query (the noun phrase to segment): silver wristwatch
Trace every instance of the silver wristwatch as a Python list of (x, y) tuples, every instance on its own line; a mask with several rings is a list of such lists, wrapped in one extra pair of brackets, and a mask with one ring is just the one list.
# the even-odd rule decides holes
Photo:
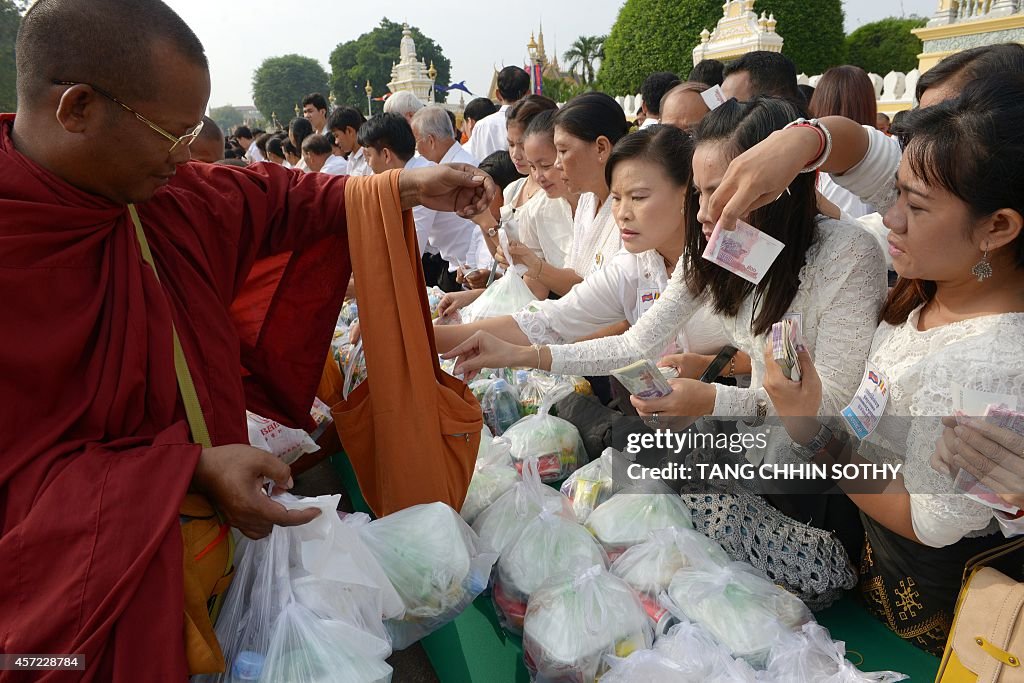
[(826, 449), (826, 448), (832, 440), (834, 435), (831, 429), (822, 423), (818, 432), (808, 443), (804, 444), (793, 443), (793, 450), (806, 459), (810, 459)]

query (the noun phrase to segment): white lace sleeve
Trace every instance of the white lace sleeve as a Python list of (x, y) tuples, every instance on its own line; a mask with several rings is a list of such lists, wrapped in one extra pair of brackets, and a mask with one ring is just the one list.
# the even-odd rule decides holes
[(830, 176), (834, 182), (855, 195), (868, 204), (873, 206), (883, 216), (896, 201), (895, 175), (901, 159), (901, 152), (898, 142), (873, 127), (864, 125), (869, 137), (868, 152), (860, 162), (844, 174)]
[(551, 371), (556, 374), (585, 375), (603, 375), (643, 358), (653, 358), (664, 349), (701, 305), (701, 301), (691, 294), (683, 278), (683, 267), (677, 267), (665, 291), (644, 315), (624, 334), (567, 345), (550, 346), (552, 361)]
[[(804, 334), (822, 384), (822, 402), (819, 415), (834, 416), (852, 400), (863, 374), (886, 290), (885, 263), (880, 247), (873, 237), (852, 223), (827, 220), (819, 224), (819, 241), (808, 252), (808, 264), (801, 272), (805, 329)], [(771, 406), (769, 397), (763, 388), (745, 388), (718, 385), (714, 416), (743, 416), (755, 414), (757, 400), (765, 400)], [(752, 340), (754, 351), (751, 355), (758, 387), (763, 379), (763, 354), (767, 339), (762, 336)], [(768, 414), (776, 414), (770, 406)]]

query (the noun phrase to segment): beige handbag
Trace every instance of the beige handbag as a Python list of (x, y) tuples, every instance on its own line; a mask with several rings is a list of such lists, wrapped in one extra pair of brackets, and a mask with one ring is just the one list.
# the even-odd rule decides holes
[(969, 561), (964, 572), (966, 579), (958, 599), (950, 636), (945, 649), (936, 683), (1024, 683), (1024, 585), (985, 565), (998, 558), (1024, 547), (1024, 537), (977, 556)]

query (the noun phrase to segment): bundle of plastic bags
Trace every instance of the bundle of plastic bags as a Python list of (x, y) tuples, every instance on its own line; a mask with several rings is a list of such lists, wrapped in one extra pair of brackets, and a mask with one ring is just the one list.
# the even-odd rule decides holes
[(546, 582), (531, 596), (525, 620), (523, 642), (525, 664), (538, 681), (577, 681), (591, 683), (606, 671), (605, 655), (626, 657), (635, 651), (652, 647), (653, 635), (647, 616), (631, 588), (600, 565), (595, 565), (577, 576), (555, 578)]
[(510, 632), (521, 634), (529, 596), (547, 579), (574, 576), (595, 565), (607, 566), (606, 556), (591, 534), (574, 520), (545, 509), (531, 521), (527, 523), (517, 537), (499, 557), (493, 591), (493, 598), (503, 625)]
[(664, 634), (673, 618), (659, 600), (659, 596), (667, 590), (674, 576), (679, 570), (689, 567), (698, 567), (710, 570), (717, 566), (722, 567), (730, 562), (730, 558), (718, 544), (694, 530), (683, 528), (665, 528), (651, 532), (649, 540), (629, 548), (613, 562), (610, 571), (637, 591), (644, 607), (652, 621), (656, 634)]
[(497, 554), (485, 545), (453, 509), (441, 502), (414, 506), (376, 520), (359, 529), (362, 539), (381, 566), (403, 601), (405, 613), (402, 618), (389, 620), (385, 623), (395, 648), (401, 650), (454, 619), (486, 588)]
[(524, 466), (521, 480), (483, 512), (479, 514), (473, 524), (473, 529), (478, 535), (482, 542), (499, 554), (505, 552), (510, 543), (517, 538), (523, 529), (544, 510), (561, 515), (570, 520), (574, 518), (569, 502), (561, 493), (543, 484), (540, 478), (536, 461), (531, 459)]
[(560, 481), (576, 470), (586, 459), (585, 449), (577, 428), (567, 421), (549, 414), (555, 402), (572, 392), (566, 384), (548, 393), (537, 414), (524, 417), (503, 434), (512, 444), (511, 454), (516, 467), (521, 471), (523, 462), (530, 458), (536, 458), (542, 481), (547, 483)]
[(519, 395), (515, 387), (502, 378), (477, 379), (470, 384), (470, 388), (480, 403), (484, 422), (494, 436), (500, 436), (521, 419), (519, 400)]
[(767, 580), (749, 565), (735, 562), (708, 570), (689, 568), (676, 572), (667, 592), (676, 608), (689, 619), (699, 623), (736, 657), (742, 658), (756, 668), (763, 668), (773, 645), (785, 633), (798, 630), (806, 623), (814, 621), (810, 611), (797, 597)]
[(510, 453), (511, 445), (501, 437), (488, 438), (490, 433), (485, 425), (473, 475), (460, 514), (468, 524), (472, 524), (480, 514), (520, 481), (519, 471), (513, 466)]
[(668, 528), (693, 529), (689, 511), (678, 496), (670, 493), (636, 493), (629, 490), (614, 494), (609, 500), (598, 507), (589, 515), (586, 525), (604, 547), (612, 561), (616, 560), (625, 550), (646, 540), (651, 532)]
[(561, 484), (560, 491), (570, 500), (579, 523), (585, 523), (594, 509), (608, 500), (622, 487), (617, 485), (614, 473), (615, 461), (622, 458), (622, 454), (611, 448), (606, 448), (599, 458), (581, 467), (574, 472)]
[[(461, 315), (463, 323), (469, 323), (488, 318), (511, 315), (537, 299), (521, 277), (526, 268), (522, 266), (513, 266), (508, 269), (502, 277), (491, 284), (479, 298), (461, 310)], [(507, 251), (507, 238), (502, 231), (501, 237), (503, 249), (508, 263), (513, 263)]]
[(907, 679), (906, 675), (892, 671), (872, 672), (862, 672), (845, 658), (845, 643), (833, 641), (827, 629), (815, 623), (807, 623), (798, 632), (785, 634), (772, 649), (767, 668), (769, 678), (780, 683), (791, 681), (813, 681), (817, 683), (892, 683)]
[(319, 508), (322, 514), (307, 526), (274, 528), (269, 538), (241, 543), (236, 573), (215, 629), (229, 670), (223, 674), (196, 678), (203, 682), (242, 680), (285, 681), (328, 681), (336, 670), (355, 683), (382, 683), (390, 680), (391, 669), (383, 660), (391, 654), (391, 645), (381, 623), (382, 615), (400, 615), (405, 609), (380, 566), (361, 542), (356, 530), (342, 523), (335, 512), (339, 496), (304, 499), (286, 495), (275, 499), (289, 509)]

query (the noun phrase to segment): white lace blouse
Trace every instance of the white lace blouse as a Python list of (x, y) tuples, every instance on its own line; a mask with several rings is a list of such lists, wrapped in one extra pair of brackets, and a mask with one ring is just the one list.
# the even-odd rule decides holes
[[(576, 285), (563, 298), (532, 303), (512, 316), (532, 344), (556, 344), (569, 343), (595, 333), (608, 326), (624, 320), (633, 325), (667, 288), (669, 280), (663, 257), (655, 250), (634, 254), (622, 249), (603, 269), (593, 273)], [(669, 348), (660, 349), (649, 357), (655, 361), (665, 353), (688, 352), (714, 355), (728, 342), (722, 324), (710, 309), (702, 308), (679, 331)]]
[(600, 269), (616, 255), (622, 247), (620, 234), (612, 212), (611, 201), (607, 200), (598, 208), (598, 198), (592, 193), (583, 193), (580, 198), (574, 220), (574, 232), (572, 246), (566, 266), (572, 269), (583, 278)]
[(843, 174), (830, 176), (831, 180), (841, 187), (877, 209), (878, 213), (884, 215), (896, 200), (895, 176), (902, 156), (902, 151), (897, 141), (871, 126), (863, 126), (869, 137), (868, 151), (863, 159), (856, 165)]
[[(835, 415), (850, 402), (857, 389), (877, 325), (878, 314), (886, 291), (886, 272), (880, 246), (872, 236), (854, 224), (824, 218), (818, 221), (815, 241), (806, 252), (806, 263), (799, 272), (800, 286), (789, 311), (800, 315), (803, 336), (813, 358), (823, 385), (822, 415)], [(623, 335), (572, 344), (550, 346), (553, 374), (604, 375), (662, 349), (705, 303), (691, 294), (683, 278), (683, 268), (677, 268), (661, 298)], [(729, 342), (750, 356), (753, 370), (750, 389), (718, 385), (714, 416), (755, 416), (759, 399), (765, 401), (774, 415), (769, 397), (762, 387), (764, 372), (763, 353), (767, 343), (766, 335), (754, 336), (750, 323), (755, 315), (753, 294), (742, 302), (737, 317), (721, 318)]]
[(942, 432), (941, 417), (953, 414), (954, 387), (1019, 397), (1017, 409), (1024, 407), (1024, 313), (985, 316), (923, 331), (919, 330), (920, 307), (910, 315), (906, 323), (896, 326), (882, 323), (875, 334), (870, 359), (889, 385), (889, 396), (880, 425), (861, 445), (860, 453), (870, 460), (902, 460), (905, 485), (910, 493), (913, 527), (920, 541), (935, 548), (949, 545), (967, 536), (994, 529), (992, 509), (955, 492), (952, 478), (931, 468), (930, 460)]

